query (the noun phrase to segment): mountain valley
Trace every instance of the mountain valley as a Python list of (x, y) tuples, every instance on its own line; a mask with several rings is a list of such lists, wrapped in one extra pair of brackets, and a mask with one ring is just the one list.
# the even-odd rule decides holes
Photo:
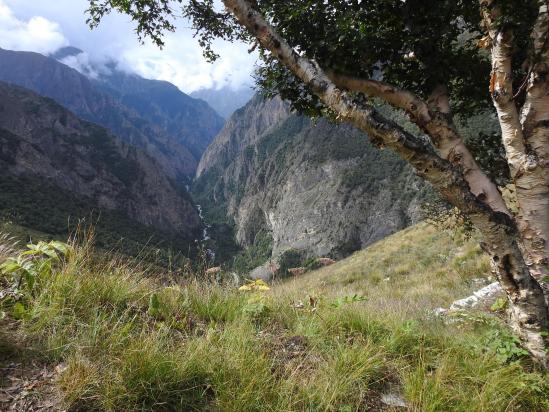
[(263, 251), (265, 261), (272, 257), (276, 260), (284, 251), (297, 250), (306, 258), (325, 256), (341, 258), (421, 219), (421, 203), (431, 192), (393, 153), (376, 150), (368, 141), (367, 137), (350, 127), (332, 124), (324, 120), (314, 121), (291, 112), (288, 105), (278, 98), (266, 101), (260, 96), (255, 96), (249, 104), (235, 113), (204, 154), (198, 166), (193, 195), (204, 208), (207, 223), (212, 224), (213, 230), (234, 227), (235, 239), (241, 247), (250, 248), (259, 243), (270, 244), (272, 250)]
[(549, 14), (546, 1), (433, 1), (61, 0), (54, 1), (0, 0), (0, 412), (548, 412), (549, 408), (549, 102)]
[[(140, 177), (127, 169), (125, 179), (126, 191), (135, 199), (146, 197), (153, 203), (133, 202), (114, 193), (110, 197), (100, 194), (110, 186), (104, 179), (96, 178), (96, 190), (89, 184), (52, 180), (52, 173), (28, 160), (26, 172), (18, 174), (18, 179), (32, 175), (39, 186), (46, 182), (66, 197), (92, 199), (75, 214), (68, 205), (59, 213), (81, 217), (97, 208), (119, 212), (154, 231), (176, 234), (190, 245), (205, 224), (209, 226), (206, 245), (212, 249), (216, 257), (212, 263), (233, 266), (238, 272), (249, 271), (289, 250), (297, 250), (304, 259), (317, 256), (342, 257), (415, 222), (421, 217), (420, 204), (428, 191), (408, 169), (390, 153), (374, 151), (364, 136), (349, 127), (335, 125), (323, 120), (316, 122), (291, 112), (289, 105), (279, 99), (267, 100), (257, 95), (230, 117), (224, 126), (221, 117), (203, 101), (186, 95), (167, 82), (149, 80), (119, 70), (112, 64), (100, 70), (90, 67), (80, 72), (64, 64), (83, 53), (79, 48), (62, 48), (50, 57), (34, 53), (0, 50), (0, 80), (30, 89), (57, 102), (83, 119), (105, 127), (118, 150), (125, 153), (133, 149), (144, 167), (145, 158), (150, 159), (145, 169), (156, 168), (158, 187), (138, 188)], [(77, 170), (87, 170), (95, 176), (102, 175), (84, 154), (80, 156), (65, 154)], [(42, 130), (35, 113), (28, 109), (18, 114), (37, 139)], [(251, 262), (236, 265), (230, 262), (242, 255), (242, 251), (256, 255)], [(21, 202), (10, 201), (3, 206), (4, 214), (13, 215)], [(51, 163), (54, 170), (60, 154), (51, 152), (40, 161)], [(235, 92), (240, 98), (227, 97), (236, 107), (246, 101), (246, 92)], [(65, 141), (84, 132), (55, 130)], [(22, 139), (5, 117), (0, 122), (3, 129)], [(205, 95), (212, 101), (222, 102), (223, 89)], [(200, 223), (196, 203), (202, 207), (206, 221)], [(99, 156), (110, 157), (112, 149), (99, 148)], [(21, 155), (10, 159), (21, 170)], [(5, 190), (4, 198), (15, 198), (13, 191)], [(35, 226), (32, 220), (20, 218), (20, 222)], [(55, 231), (67, 228), (57, 221)], [(79, 153), (80, 136), (74, 142)], [(186, 193), (194, 178), (192, 193)]]

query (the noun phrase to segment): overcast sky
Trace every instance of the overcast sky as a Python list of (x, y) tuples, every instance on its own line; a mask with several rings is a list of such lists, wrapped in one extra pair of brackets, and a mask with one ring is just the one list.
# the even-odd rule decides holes
[(78, 47), (86, 52), (79, 60), (70, 62), (75, 67), (89, 60), (95, 62), (104, 62), (110, 59), (116, 60), (124, 70), (134, 71), (145, 77), (170, 81), (187, 93), (203, 88), (219, 88), (226, 85), (236, 88), (251, 83), (250, 74), (257, 57), (248, 54), (246, 45), (219, 42), (215, 50), (222, 55), (216, 63), (210, 64), (205, 61), (196, 40), (192, 38), (192, 33), (183, 20), (178, 21), (178, 30), (167, 35), (165, 48), (161, 50), (149, 43), (142, 45), (137, 41), (131, 21), (125, 16), (117, 14), (106, 17), (99, 28), (92, 31), (85, 25), (87, 0), (0, 0), (0, 47), (7, 49), (33, 51), (47, 54), (67, 45)]

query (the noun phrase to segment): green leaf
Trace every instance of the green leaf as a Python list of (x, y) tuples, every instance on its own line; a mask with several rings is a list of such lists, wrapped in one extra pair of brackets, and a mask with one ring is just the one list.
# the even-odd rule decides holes
[(21, 269), (21, 265), (20, 264), (17, 260), (13, 258), (10, 258), (0, 265), (0, 271), (4, 274), (12, 274), (20, 270)]
[(24, 305), (20, 302), (18, 302), (13, 305), (12, 310), (12, 315), (14, 318), (19, 320), (24, 319), (28, 317), (28, 312)]
[(62, 242), (56, 241), (52, 241), (51, 240), (50, 245), (52, 247), (64, 256), (68, 255), (72, 249), (71, 248), (68, 244)]
[(157, 318), (161, 316), (162, 315), (161, 310), (161, 305), (160, 300), (157, 294), (153, 293), (150, 297), (149, 299), (148, 314), (153, 317)]

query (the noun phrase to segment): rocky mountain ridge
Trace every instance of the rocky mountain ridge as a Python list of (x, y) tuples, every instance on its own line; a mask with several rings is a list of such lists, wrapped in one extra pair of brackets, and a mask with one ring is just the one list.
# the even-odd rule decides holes
[(206, 217), (214, 221), (226, 217), (228, 224), (233, 224), (237, 242), (244, 247), (252, 246), (260, 233), (268, 233), (272, 240), (272, 255), (276, 256), (289, 249), (297, 249), (309, 256), (326, 256), (341, 257), (374, 242), (407, 226), (420, 218), (420, 203), (428, 190), (405, 164), (389, 151), (381, 151), (373, 147), (364, 134), (347, 125), (337, 125), (324, 120), (316, 121), (291, 113), (288, 105), (279, 99), (266, 101), (257, 95), (249, 104), (235, 113), (204, 154), (198, 166), (194, 193), (205, 209)]
[[(204, 102), (188, 97), (169, 84), (120, 74), (108, 82), (90, 78), (50, 57), (30, 52), (17, 52), (0, 49), (0, 80), (18, 85), (34, 91), (39, 94), (53, 99), (85, 120), (100, 124), (131, 145), (145, 150), (161, 164), (166, 174), (172, 178), (179, 180), (189, 180), (194, 174), (198, 158), (201, 152), (213, 138), (222, 125), (222, 119)], [(150, 94), (150, 100), (143, 97)], [(116, 83), (119, 90), (113, 89)], [(171, 123), (167, 121), (173, 115)], [(187, 104), (180, 104), (183, 99)], [(130, 88), (135, 92), (129, 93)]]
[(136, 111), (142, 118), (159, 127), (175, 139), (178, 143), (183, 145), (190, 150), (197, 161), (224, 125), (224, 119), (203, 100), (194, 98), (181, 92), (176, 86), (168, 82), (146, 79), (134, 74), (130, 74), (114, 69), (110, 73), (94, 81), (101, 89), (109, 94), (126, 106)]
[(78, 70), (89, 78), (91, 82), (104, 92), (110, 95), (125, 106), (134, 110), (144, 119), (157, 126), (172, 136), (176, 141), (189, 149), (198, 161), (205, 149), (222, 127), (225, 120), (203, 100), (184, 93), (175, 86), (169, 82), (143, 78), (135, 73), (131, 73), (126, 70), (121, 70), (115, 62), (111, 62), (98, 64), (91, 61), (83, 50), (69, 46), (58, 50), (50, 57)]

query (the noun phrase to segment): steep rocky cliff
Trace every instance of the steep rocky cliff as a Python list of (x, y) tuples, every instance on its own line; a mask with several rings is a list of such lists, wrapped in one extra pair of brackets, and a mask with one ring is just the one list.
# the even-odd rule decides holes
[(215, 169), (222, 169), (229, 165), (245, 148), (259, 141), (264, 134), (268, 132), (271, 128), (276, 128), (282, 120), (286, 119), (290, 114), (289, 107), (279, 99), (265, 100), (256, 95), (251, 102), (242, 108), (236, 111), (227, 122), (225, 126), (205, 152), (199, 162), (196, 174), (198, 178), (205, 172)]
[[(187, 142), (192, 142), (202, 136), (205, 140), (201, 147), (211, 140), (221, 125), (219, 117), (203, 102), (190, 98), (189, 107), (193, 107), (194, 113), (188, 108), (189, 114), (183, 120), (194, 119), (187, 128), (183, 128), (180, 116), (174, 116), (173, 122), (169, 124), (165, 120), (171, 116), (159, 109), (155, 111), (152, 107), (160, 107), (153, 98), (145, 104), (143, 96), (150, 92), (136, 87), (137, 98), (111, 89), (112, 93), (107, 92), (95, 81), (54, 59), (37, 53), (25, 52), (17, 52), (0, 49), (0, 80), (21, 86), (53, 99), (83, 119), (102, 125), (129, 144), (145, 150), (159, 162), (166, 174), (179, 180), (194, 176), (197, 159), (186, 146)], [(205, 114), (206, 120), (196, 114), (204, 109), (211, 115)], [(133, 87), (122, 82), (119, 87), (124, 90)], [(173, 91), (170, 87), (163, 84), (161, 88)], [(148, 116), (142, 116), (139, 112), (147, 112)], [(166, 100), (166, 106), (174, 103)], [(149, 84), (143, 78), (141, 83)]]
[(187, 193), (181, 190), (164, 172), (158, 162), (143, 150), (123, 142), (102, 127), (83, 121), (51, 99), (43, 97), (20, 87), (0, 82), (0, 214), (5, 218), (51, 233), (66, 233), (68, 219), (86, 218), (92, 211), (101, 214), (101, 223), (108, 221), (113, 237), (126, 237), (130, 240), (146, 242), (148, 237), (157, 234), (156, 241), (165, 238), (179, 242), (178, 246), (183, 247), (194, 239), (200, 227), (199, 216)]
[(258, 235), (268, 233), (272, 238), (272, 254), (275, 256), (290, 248), (301, 250), (310, 256), (330, 255), (340, 257), (404, 228), (419, 218), (419, 205), (427, 189), (404, 163), (389, 151), (378, 150), (371, 145), (365, 135), (347, 125), (336, 125), (323, 120), (314, 123), (310, 119), (290, 113), (288, 106), (279, 99), (266, 101), (256, 96), (247, 106), (236, 112), (204, 154), (199, 164), (194, 190), (197, 200), (202, 203), (210, 223), (216, 223), (225, 219), (227, 224), (233, 224), (237, 242), (245, 247), (255, 244)]

